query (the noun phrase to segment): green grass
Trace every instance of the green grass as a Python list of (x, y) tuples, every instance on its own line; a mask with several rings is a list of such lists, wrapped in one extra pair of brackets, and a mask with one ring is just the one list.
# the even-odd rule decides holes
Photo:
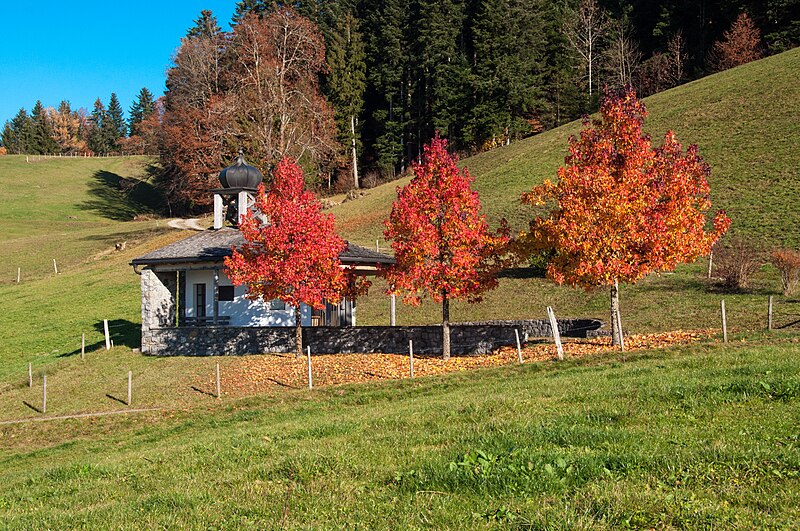
[(85, 527), (294, 528), (516, 528), (520, 529), (631, 528), (794, 528), (800, 519), (800, 414), (800, 344), (788, 336), (767, 345), (699, 346), (582, 361), (498, 368), (435, 378), (304, 391), (283, 391), (279, 396), (254, 398), (180, 411), (0, 427), (4, 447), (0, 451), (0, 527), (12, 529)]

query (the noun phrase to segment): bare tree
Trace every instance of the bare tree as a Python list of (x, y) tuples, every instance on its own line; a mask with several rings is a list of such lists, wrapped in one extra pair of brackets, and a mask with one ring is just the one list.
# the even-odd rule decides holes
[(605, 12), (600, 8), (595, 0), (582, 0), (580, 7), (566, 22), (563, 29), (566, 38), (581, 58), (588, 75), (588, 91), (590, 98), (593, 93), (593, 83), (595, 66), (600, 56), (598, 49), (608, 24)]
[(672, 86), (680, 85), (685, 77), (685, 65), (688, 57), (685, 48), (685, 40), (680, 29), (676, 34), (671, 37), (667, 44), (667, 52), (666, 54), (668, 66), (668, 75), (671, 82)]
[(631, 35), (629, 27), (623, 21), (616, 21), (609, 25), (611, 27), (609, 45), (603, 52), (604, 63), (614, 81), (613, 85), (620, 87), (632, 84), (634, 75), (640, 64), (642, 55), (636, 42)]

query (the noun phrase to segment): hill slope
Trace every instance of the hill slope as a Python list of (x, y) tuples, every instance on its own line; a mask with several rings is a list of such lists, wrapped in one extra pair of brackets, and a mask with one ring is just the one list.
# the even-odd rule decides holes
[[(800, 226), (800, 112), (800, 86), (797, 82), (797, 73), (800, 69), (800, 48), (701, 79), (645, 99), (649, 115), (646, 126), (658, 146), (666, 129), (673, 129), (684, 146), (695, 142), (713, 170), (711, 181), (713, 207), (726, 209), (733, 222), (732, 229), (786, 245), (800, 245), (800, 231), (790, 230)], [(575, 122), (513, 144), (463, 160), (475, 179), (474, 188), (479, 192), (490, 222), (505, 216), (515, 228), (524, 228), (531, 214), (517, 202), (520, 195), (548, 177), (553, 179), (566, 153), (568, 137), (580, 131), (580, 122)], [(352, 240), (368, 243), (382, 238), (382, 220), (388, 216), (397, 185), (408, 182), (404, 180), (372, 189), (366, 197), (333, 208), (341, 232)]]

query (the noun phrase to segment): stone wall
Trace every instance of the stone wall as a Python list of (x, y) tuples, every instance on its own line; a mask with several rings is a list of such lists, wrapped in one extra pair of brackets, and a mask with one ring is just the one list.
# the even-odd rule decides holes
[[(267, 353), (288, 353), (294, 351), (294, 327), (239, 327), (207, 326), (152, 329), (148, 330), (147, 347), (145, 351), (145, 337), (143, 328), (142, 351), (150, 354), (164, 356), (180, 355), (187, 356), (235, 355)], [(303, 329), (303, 344), (311, 347), (312, 354), (353, 353), (408, 353), (408, 340), (413, 340), (414, 352), (420, 354), (437, 354), (441, 352), (442, 331), (440, 326), (369, 326), (365, 327), (307, 327)], [(516, 321), (495, 321), (483, 323), (460, 323), (451, 325), (451, 346), (453, 354), (484, 354), (502, 346), (514, 345), (516, 341), (514, 330), (518, 329), (522, 339), (551, 336), (549, 322), (542, 320), (520, 320)], [(583, 337), (602, 326), (602, 322), (594, 319), (563, 319), (558, 321), (559, 330), (564, 337)]]
[(177, 276), (175, 272), (161, 273), (146, 268), (142, 270), (140, 279), (141, 285), (142, 302), (141, 306), (142, 310), (142, 352), (155, 354), (159, 353), (154, 343), (161, 329), (175, 326), (175, 315), (176, 309), (175, 305), (177, 290)]

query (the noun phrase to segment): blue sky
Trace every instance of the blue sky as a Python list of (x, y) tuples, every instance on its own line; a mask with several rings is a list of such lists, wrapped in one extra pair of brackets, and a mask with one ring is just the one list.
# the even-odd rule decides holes
[(69, 100), (74, 109), (84, 107), (90, 111), (96, 98), (100, 97), (106, 106), (112, 92), (116, 92), (126, 113), (141, 88), (146, 87), (157, 96), (163, 95), (166, 70), (176, 47), (202, 9), (211, 9), (225, 31), (235, 8), (236, 0), (86, 1), (36, 1), (32, 10), (26, 2), (10, 0), (2, 3), (2, 19), (0, 33), (0, 127), (23, 107), (30, 111), (38, 98), (46, 106), (57, 106), (62, 99)]

